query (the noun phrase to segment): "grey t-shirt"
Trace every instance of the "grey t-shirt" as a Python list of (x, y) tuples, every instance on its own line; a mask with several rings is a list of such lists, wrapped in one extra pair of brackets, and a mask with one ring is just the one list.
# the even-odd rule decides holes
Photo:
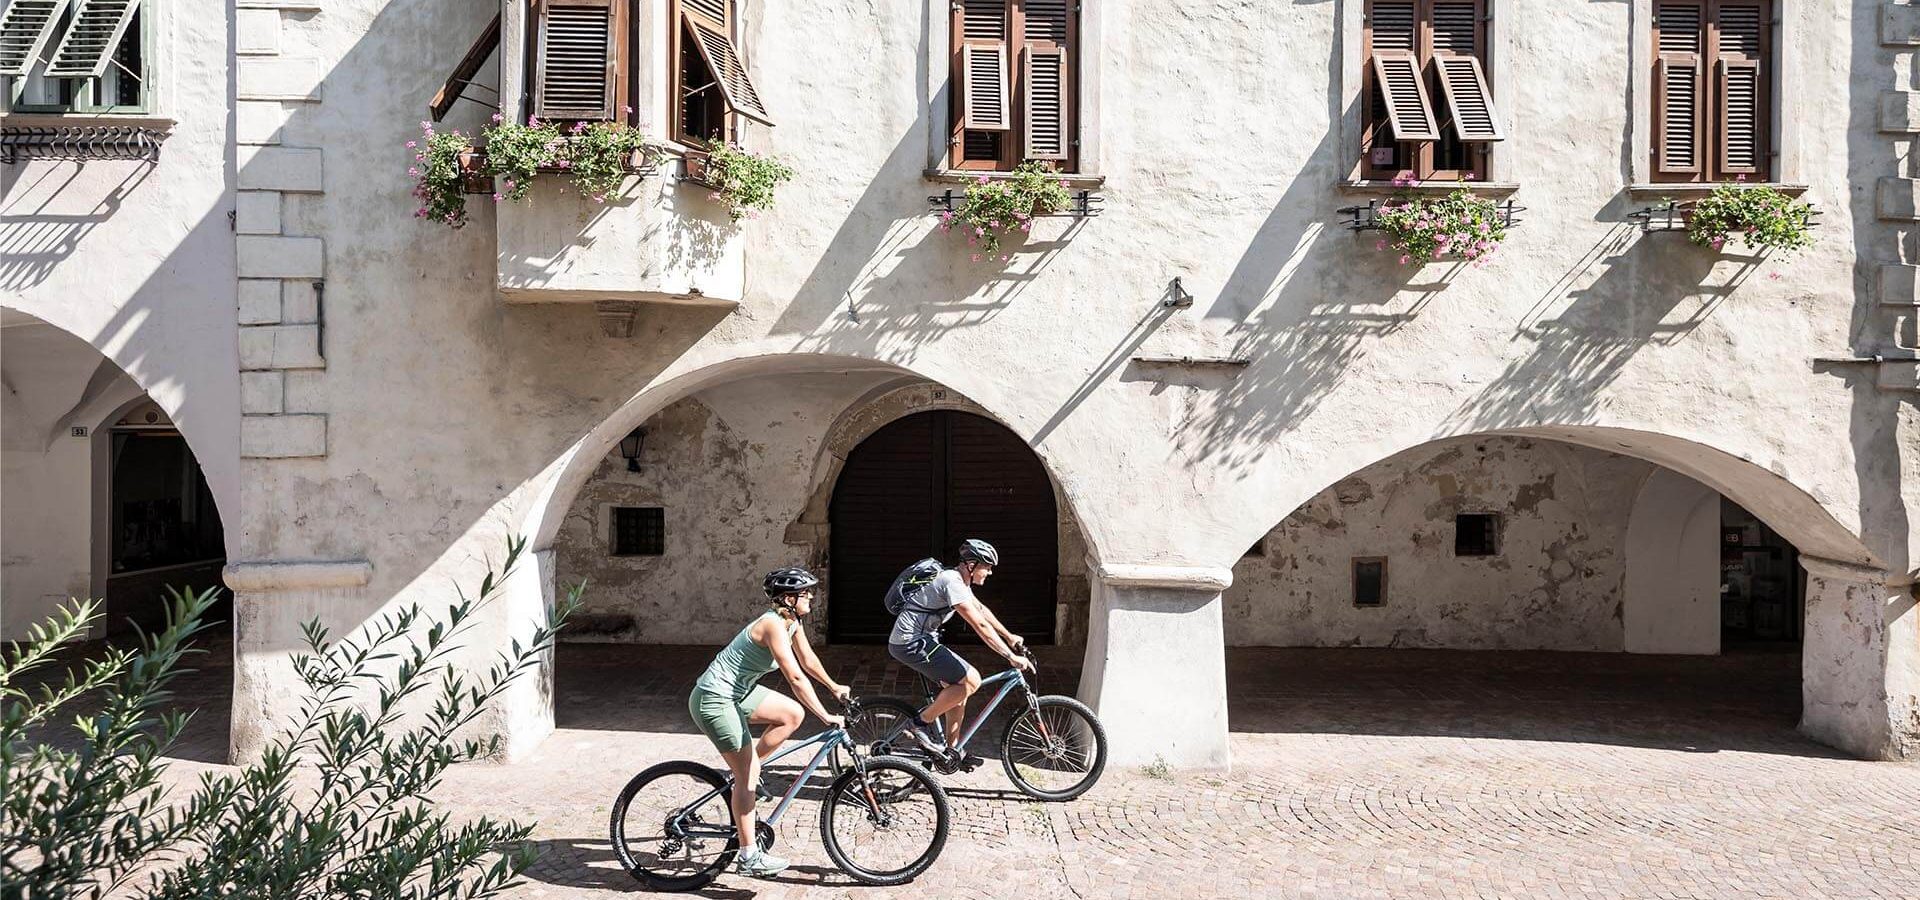
[(957, 570), (947, 569), (940, 572), (898, 616), (889, 637), (889, 644), (904, 645), (922, 637), (937, 637), (940, 629), (953, 615), (955, 605), (976, 599), (970, 588)]

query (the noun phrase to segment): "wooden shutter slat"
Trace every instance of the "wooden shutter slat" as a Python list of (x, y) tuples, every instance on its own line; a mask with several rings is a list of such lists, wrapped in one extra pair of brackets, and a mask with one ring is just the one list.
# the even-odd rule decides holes
[(0, 75), (19, 76), (26, 75), (42, 54), (58, 26), (70, 0), (14, 0), (0, 17)]
[(1068, 75), (1066, 54), (1063, 50), (1030, 48), (1027, 52), (1025, 117), (1027, 134), (1024, 155), (1027, 159), (1066, 160), (1070, 155), (1071, 147), (1067, 95)]
[(1372, 50), (1377, 54), (1384, 51), (1400, 51), (1411, 53), (1417, 52), (1417, 5), (1409, 0), (1377, 0), (1370, 7), (1368, 22)]
[(1724, 174), (1758, 174), (1762, 169), (1764, 117), (1761, 102), (1761, 72), (1758, 62), (1721, 59), (1719, 63), (1718, 92), (1721, 99), (1721, 126), (1724, 134), (1719, 147), (1718, 171)]
[(612, 0), (544, 0), (539, 9), (539, 49), (536, 67), (534, 115), (554, 120), (608, 120), (614, 118), (613, 97), (618, 68), (618, 44)]
[(1435, 59), (1456, 134), (1462, 142), (1495, 142), (1503, 139), (1484, 72), (1477, 56), (1444, 56)]
[(1706, 108), (1704, 58), (1705, 3), (1698, 2), (1662, 2), (1655, 8), (1654, 43), (1657, 50), (1653, 83), (1653, 161), (1656, 174), (1692, 180), (1704, 173)]
[(1435, 0), (1432, 9), (1432, 50), (1436, 57), (1444, 55), (1473, 56), (1478, 53), (1479, 36), (1480, 4), (1475, 0)]
[(1005, 44), (989, 45), (967, 43), (962, 47), (964, 77), (963, 92), (964, 110), (963, 127), (970, 130), (1006, 131), (1011, 129), (1008, 98), (1008, 85)]
[(105, 71), (139, 7), (139, 0), (78, 0), (66, 33), (53, 53), (44, 75), (49, 77), (96, 79)]
[(1382, 92), (1389, 115), (1389, 125), (1396, 141), (1434, 141), (1440, 138), (1431, 104), (1417, 59), (1412, 52), (1382, 51), (1376, 49), (1372, 59), (1376, 83)]
[(686, 24), (694, 35), (696, 45), (715, 77), (724, 100), (732, 112), (771, 126), (773, 123), (727, 33), (714, 27), (697, 16), (684, 16)]

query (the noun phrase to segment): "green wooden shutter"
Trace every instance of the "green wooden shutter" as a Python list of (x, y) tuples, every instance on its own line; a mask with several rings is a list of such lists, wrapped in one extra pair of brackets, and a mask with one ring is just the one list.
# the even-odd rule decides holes
[(56, 31), (69, 4), (69, 0), (14, 0), (0, 17), (0, 75), (15, 76), (25, 75), (39, 59)]
[(97, 78), (103, 73), (124, 36), (139, 6), (139, 0), (78, 0), (72, 18), (72, 23), (55, 51), (45, 73), (47, 77), (82, 78)]

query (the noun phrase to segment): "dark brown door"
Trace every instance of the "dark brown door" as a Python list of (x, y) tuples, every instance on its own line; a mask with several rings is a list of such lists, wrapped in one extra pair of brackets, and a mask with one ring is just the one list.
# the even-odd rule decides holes
[[(929, 555), (952, 565), (959, 540), (977, 538), (991, 542), (1001, 552), (1001, 564), (977, 594), (1011, 630), (1038, 644), (1054, 640), (1055, 584), (1058, 564), (1056, 504), (1045, 469), (1027, 444), (1007, 428), (982, 417), (962, 412), (935, 411), (905, 416), (874, 433), (852, 451), (837, 482), (831, 506), (829, 633), (838, 642), (882, 642), (893, 624), (883, 605), (884, 592), (902, 568)], [(971, 629), (956, 616), (948, 625), (946, 636), (954, 641), (973, 641)]]

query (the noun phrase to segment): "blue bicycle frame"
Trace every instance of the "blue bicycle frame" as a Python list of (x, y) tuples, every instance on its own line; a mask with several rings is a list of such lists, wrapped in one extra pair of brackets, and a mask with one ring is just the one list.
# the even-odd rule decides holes
[[(819, 750), (794, 780), (773, 811), (762, 818), (769, 826), (777, 825), (781, 817), (816, 771), (842, 747), (851, 745), (849, 736), (842, 727), (821, 732), (784, 748), (762, 762), (762, 766), (771, 764), (808, 747), (819, 745)], [(726, 796), (733, 787), (732, 775), (724, 775), (723, 785), (682, 808), (680, 815), (699, 808), (713, 798)], [(686, 834), (724, 839), (735, 837), (735, 829), (730, 819), (725, 825), (706, 828), (682, 829)]]
[[(965, 724), (954, 749), (963, 750), (979, 729), (1011, 692), (1018, 686), (1031, 694), (1032, 688), (1018, 669), (1009, 669), (981, 681), (982, 690), (991, 685), (999, 684), (999, 688), (987, 702), (979, 707), (971, 722)], [(926, 700), (930, 702), (932, 693), (931, 689)]]

